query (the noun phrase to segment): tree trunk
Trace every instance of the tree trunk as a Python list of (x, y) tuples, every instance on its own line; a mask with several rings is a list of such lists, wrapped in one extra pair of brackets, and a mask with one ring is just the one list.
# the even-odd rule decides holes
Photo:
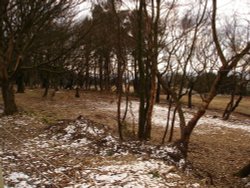
[(157, 83), (156, 99), (156, 103), (159, 104), (160, 102), (160, 98), (161, 88), (159, 80)]
[(177, 107), (176, 106), (173, 113), (171, 125), (169, 138), (168, 142), (172, 142), (174, 131), (175, 120), (176, 118)]
[(238, 106), (243, 97), (241, 94), (236, 101), (234, 104), (234, 101), (230, 101), (228, 105), (223, 114), (223, 120), (228, 120), (230, 116)]
[(17, 93), (24, 93), (25, 89), (24, 82), (24, 77), (23, 73), (21, 73), (17, 76), (16, 80), (17, 88)]
[[(166, 77), (167, 86), (170, 90), (173, 79), (173, 74), (171, 74), (169, 80), (167, 76)], [(166, 97), (166, 101), (169, 101), (171, 97), (170, 98), (170, 93), (166, 91), (167, 93)]]
[(102, 92), (104, 88), (103, 87), (103, 62), (102, 57), (99, 57), (98, 64), (99, 62), (99, 83), (100, 89)]
[(138, 68), (136, 55), (134, 55), (134, 73), (135, 77), (133, 81), (133, 83), (134, 93), (137, 95), (135, 96), (139, 96), (139, 84), (138, 71), (137, 70)]
[(75, 92), (75, 96), (76, 98), (80, 98), (79, 87), (77, 85)]
[(240, 83), (238, 90), (239, 90), (239, 95), (236, 101), (235, 100), (235, 94), (237, 91), (237, 86), (235, 86), (235, 88), (231, 95), (231, 98), (224, 111), (223, 116), (222, 115), (223, 120), (228, 120), (230, 116), (235, 110), (239, 105), (243, 97), (243, 95), (242, 91), (245, 86), (246, 86), (247, 82), (244, 82)]
[(191, 110), (192, 106), (192, 93), (194, 86), (194, 85), (195, 84), (191, 83), (188, 93), (188, 108), (190, 108)]
[(90, 88), (90, 76), (89, 71), (90, 67), (89, 63), (90, 59), (89, 55), (90, 57), (90, 53), (87, 51), (85, 54), (86, 61), (85, 64), (86, 64), (85, 67), (85, 87), (83, 87), (87, 90), (91, 89)]
[(167, 133), (169, 128), (170, 118), (172, 105), (172, 101), (170, 98), (169, 102), (168, 111), (167, 117), (167, 121), (164, 133), (162, 139), (162, 144), (164, 144), (166, 136), (167, 136)]
[(95, 63), (94, 68), (94, 85), (96, 92), (98, 90), (98, 86), (96, 85), (98, 85), (97, 78), (97, 66)]
[(119, 136), (120, 140), (123, 140), (123, 122), (121, 118), (121, 111), (122, 95), (122, 74), (121, 67), (121, 63), (118, 59), (119, 63), (118, 61), (118, 73), (117, 94), (118, 101), (117, 102), (117, 116), (118, 128)]
[(49, 80), (47, 78), (43, 80), (43, 88), (45, 88), (43, 95), (43, 97), (47, 97), (48, 96), (49, 84)]
[(157, 0), (156, 2), (156, 6), (155, 7), (153, 2), (152, 5), (152, 16), (153, 18), (155, 14), (155, 18), (154, 20), (152, 19), (150, 24), (152, 28), (152, 31), (149, 31), (149, 40), (149, 49), (151, 48), (150, 53), (151, 51), (150, 57), (152, 65), (151, 66), (151, 84), (150, 93), (149, 106), (147, 112), (147, 118), (146, 135), (146, 139), (150, 139), (151, 135), (152, 124), (152, 120), (153, 108), (156, 100), (157, 86), (161, 86), (160, 85), (156, 83), (158, 59), (158, 46), (159, 48), (158, 39), (158, 34), (160, 15), (160, 8), (161, 0)]
[(49, 87), (45, 87), (45, 89), (43, 95), (44, 98), (48, 96), (48, 93)]
[(18, 111), (17, 108), (15, 101), (14, 93), (13, 89), (13, 85), (7, 80), (2, 80), (2, 95), (4, 103), (4, 113), (7, 115), (12, 115)]
[(212, 23), (212, 32), (214, 41), (218, 55), (222, 64), (222, 65), (219, 70), (218, 69), (217, 75), (211, 87), (208, 95), (204, 100), (200, 108), (193, 116), (186, 126), (182, 126), (181, 129), (181, 137), (179, 141), (178, 140), (177, 145), (182, 152), (185, 158), (187, 156), (188, 146), (191, 134), (194, 128), (199, 120), (205, 113), (209, 105), (214, 98), (217, 94), (218, 88), (222, 81), (234, 67), (236, 67), (238, 63), (245, 54), (247, 54), (250, 49), (250, 43), (248, 43), (246, 47), (239, 53), (235, 55), (232, 59), (233, 59), (231, 62), (227, 61), (224, 55), (220, 44), (217, 36), (216, 23), (216, 15), (217, 5), (216, 7), (217, 1), (213, 0), (213, 4)]
[(110, 87), (111, 89), (110, 84), (110, 56), (109, 52), (105, 55), (104, 70), (105, 74), (103, 75), (105, 75), (104, 82), (105, 87), (104, 85), (106, 91), (110, 91)]
[[(151, 137), (152, 121), (153, 108), (155, 103), (156, 89), (156, 82), (155, 84), (156, 79), (156, 75), (152, 73), (153, 75), (152, 76), (151, 80), (150, 97), (148, 101), (149, 103), (147, 110), (146, 124), (145, 137), (146, 139), (150, 139)], [(156, 71), (152, 69), (152, 72), (154, 71)]]
[(250, 163), (248, 164), (241, 169), (240, 171), (235, 174), (237, 176), (243, 178), (248, 176), (249, 174), (250, 176)]
[(139, 108), (139, 119), (138, 136), (139, 140), (144, 140), (145, 124), (146, 119), (145, 106), (145, 92), (146, 94), (145, 87), (146, 86), (145, 79), (145, 69), (143, 59), (143, 8), (144, 0), (140, 0), (140, 2), (138, 14), (138, 32), (137, 47), (137, 51), (139, 74), (139, 101), (140, 99)]
[[(124, 119), (121, 118), (121, 106), (122, 102), (123, 84), (123, 76), (125, 68), (126, 60), (125, 62), (124, 53), (122, 47), (121, 29), (121, 22), (117, 12), (116, 11), (115, 0), (112, 0), (112, 7), (115, 18), (115, 24), (117, 25), (117, 29), (115, 30), (116, 34), (116, 42), (117, 40), (116, 47), (116, 51), (118, 63), (117, 72), (117, 115), (118, 129), (120, 140), (123, 140), (123, 128), (125, 117), (126, 111), (124, 114)], [(110, 59), (109, 54), (108, 52), (106, 59), (106, 73), (110, 74), (109, 73), (109, 69)], [(109, 75), (105, 75), (107, 76), (106, 78), (107, 86), (109, 86)], [(127, 101), (126, 103), (126, 109), (127, 107)], [(110, 88), (105, 88), (108, 89)]]
[(194, 128), (199, 120), (205, 113), (209, 105), (214, 98), (217, 94), (217, 90), (223, 79), (224, 78), (226, 77), (230, 70), (224, 67), (220, 67), (222, 68), (218, 71), (217, 76), (212, 85), (210, 89), (210, 91), (208, 95), (204, 100), (200, 108), (193, 116), (189, 121), (186, 126), (181, 128), (181, 137), (177, 144), (177, 145), (181, 147), (179, 148), (183, 153), (185, 157), (187, 154), (190, 137)]

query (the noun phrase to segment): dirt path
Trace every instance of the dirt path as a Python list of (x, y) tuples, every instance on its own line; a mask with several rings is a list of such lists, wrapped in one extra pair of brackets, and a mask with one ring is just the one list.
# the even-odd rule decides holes
[[(231, 128), (227, 126), (212, 126), (221, 120), (217, 116), (217, 112), (208, 112), (207, 117), (202, 124), (198, 126), (193, 135), (191, 140), (190, 147), (189, 160), (195, 169), (195, 174), (200, 181), (204, 182), (204, 185), (220, 187), (243, 187), (248, 183), (249, 179), (242, 180), (233, 176), (236, 171), (250, 161), (250, 133), (248, 132), (249, 124), (249, 117), (234, 115), (233, 120), (227, 125), (237, 125), (236, 128)], [(54, 98), (42, 99), (42, 90), (27, 90), (25, 94), (16, 94), (17, 103), (22, 110), (24, 110), (27, 115), (36, 117), (37, 119), (45, 124), (50, 124), (62, 119), (75, 119), (79, 116), (82, 115), (93, 121), (107, 125), (109, 125), (114, 134), (116, 131), (116, 120), (115, 107), (116, 105), (115, 96), (108, 93), (88, 92), (82, 92), (81, 98), (73, 98), (74, 95), (72, 91), (59, 91)], [(39, 123), (28, 126), (27, 130), (23, 130), (17, 133), (21, 139), (29, 137), (30, 131), (33, 132), (32, 137), (41, 133), (36, 130), (42, 130), (43, 124)], [(164, 129), (164, 126), (158, 126), (154, 128), (153, 141), (158, 143)], [(156, 115), (155, 122), (159, 125), (162, 121), (162, 116)], [(164, 116), (164, 105), (158, 107)], [(241, 125), (246, 128), (245, 130), (240, 127)], [(15, 125), (21, 124), (20, 122), (16, 122)], [(214, 116), (218, 119), (212, 120)], [(130, 117), (130, 121), (132, 121), (132, 117)]]

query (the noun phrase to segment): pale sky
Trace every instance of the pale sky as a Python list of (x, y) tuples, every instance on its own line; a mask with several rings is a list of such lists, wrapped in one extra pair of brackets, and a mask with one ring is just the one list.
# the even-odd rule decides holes
[(248, 19), (250, 20), (249, 18), (250, 14), (250, 1), (248, 0), (217, 0), (218, 13), (221, 14), (232, 15), (236, 12), (240, 15), (245, 17), (246, 16), (248, 15)]
[[(233, 16), (236, 12), (237, 14), (237, 15), (247, 19), (250, 21), (250, 0), (217, 0), (218, 16), (229, 16), (227, 17)], [(91, 16), (90, 9), (91, 11), (91, 2), (93, 2), (93, 0), (86, 0), (81, 6), (81, 15), (86, 16), (86, 15)], [(126, 7), (131, 1), (132, 0), (130, 0), (123, 0)], [(187, 3), (187, 1), (188, 0), (179, 0), (179, 2)], [(209, 4), (211, 5), (212, 1), (213, 0), (209, 0)], [(188, 3), (189, 3), (193, 0), (188, 1)]]

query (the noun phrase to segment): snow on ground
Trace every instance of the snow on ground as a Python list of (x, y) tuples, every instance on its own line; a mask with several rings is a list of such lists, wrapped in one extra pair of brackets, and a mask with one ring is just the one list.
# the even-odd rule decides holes
[[(72, 177), (72, 182), (69, 182), (68, 185), (64, 186), (66, 188), (92, 188), (96, 187), (111, 188), (134, 188), (132, 187), (140, 188), (144, 188), (149, 187), (156, 188), (179, 187), (196, 188), (201, 187), (199, 183), (186, 183), (178, 173), (179, 172), (172, 172), (174, 167), (167, 165), (161, 161), (154, 160), (144, 161), (138, 159), (134, 161), (127, 164), (116, 164), (112, 165), (100, 166), (95, 168), (91, 168), (78, 172), (78, 177), (81, 177), (77, 184), (75, 180), (74, 182), (75, 177)], [(9, 188), (13, 187), (18, 188), (29, 188), (53, 186), (56, 188), (57, 184), (48, 181), (44, 182), (38, 180), (34, 181), (35, 179), (21, 172), (12, 172), (8, 177), (4, 178), (14, 186), (5, 186), (5, 188)]]
[[(195, 187), (192, 185), (200, 185), (198, 184), (186, 184), (182, 179), (182, 177), (175, 172), (171, 172), (173, 167), (167, 165), (161, 161), (154, 160), (144, 161), (137, 159), (137, 160), (128, 164), (117, 164), (105, 166), (101, 166), (97, 168), (83, 171), (82, 175), (86, 177), (86, 182), (77, 185), (77, 187), (95, 187), (93, 186), (100, 187), (115, 188), (122, 187), (127, 188), (138, 187), (136, 188), (153, 187), (157, 188), (160, 187), (174, 187), (178, 186), (189, 187)], [(89, 181), (93, 182), (92, 186), (89, 185)]]
[[(217, 129), (217, 130), (223, 127), (231, 129), (238, 129), (243, 130), (246, 132), (250, 133), (250, 120), (249, 118), (244, 120), (239, 121), (230, 119), (226, 121), (223, 120), (218, 117), (216, 117), (209, 115), (204, 115), (198, 122), (197, 126), (195, 130), (198, 129), (196, 133), (204, 134), (203, 133), (204, 130), (200, 130), (200, 128), (209, 126), (210, 130), (207, 131), (211, 131), (211, 129)], [(152, 121), (157, 126), (166, 126), (167, 116), (168, 112), (168, 108), (166, 106), (156, 105), (155, 104), (154, 109)], [(139, 102), (135, 101), (132, 101), (131, 108), (129, 108), (128, 118), (132, 121), (137, 121), (138, 117)], [(103, 102), (99, 104), (99, 108), (100, 108), (112, 111), (116, 111), (117, 107), (115, 103), (109, 104), (111, 103), (107, 103)], [(184, 108), (184, 114), (186, 121), (190, 120), (192, 118), (192, 114), (187, 110), (189, 109)], [(179, 121), (178, 114), (176, 116), (176, 124), (174, 125), (178, 126)], [(172, 117), (174, 112), (170, 111), (170, 117)], [(124, 103), (123, 106), (123, 111), (124, 109)]]
[[(24, 188), (47, 187), (77, 187), (81, 188), (90, 187), (170, 187), (202, 187), (200, 184), (191, 180), (188, 181), (172, 164), (182, 167), (186, 162), (182, 159), (177, 161), (171, 156), (178, 155), (178, 151), (174, 148), (170, 146), (164, 146), (158, 147), (139, 142), (133, 141), (125, 143), (120, 143), (118, 139), (108, 134), (105, 126), (96, 124), (83, 118), (71, 122), (60, 121), (55, 125), (48, 128), (41, 134), (33, 138), (27, 139), (24, 141), (18, 140), (22, 146), (16, 146), (15, 143), (3, 143), (3, 149), (0, 153), (0, 157), (4, 172), (4, 177), (6, 184), (5, 188)], [(248, 119), (242, 121), (232, 120), (224, 121), (219, 118), (209, 115), (205, 115), (199, 122), (195, 132), (198, 134), (220, 130), (224, 127), (232, 129), (239, 129), (250, 133), (250, 120)], [(4, 130), (5, 128), (17, 131), (26, 128), (32, 135), (32, 126), (41, 123), (34, 118), (27, 115), (17, 115), (15, 116), (5, 116), (0, 118), (0, 129)], [(165, 126), (168, 111), (167, 107), (156, 105), (154, 109), (153, 123), (158, 126)], [(139, 102), (133, 101), (130, 105), (128, 116), (129, 119), (136, 122), (138, 115)], [(98, 110), (115, 112), (117, 107), (115, 103), (98, 102)], [(191, 119), (191, 113), (186, 109), (185, 115), (186, 119)], [(126, 157), (130, 158), (133, 156), (131, 160), (125, 160)], [(178, 125), (178, 116), (176, 120)], [(13, 139), (20, 139), (18, 137)]]
[[(172, 165), (175, 164), (181, 167), (186, 164), (184, 160), (175, 161), (170, 155), (179, 154), (176, 149), (170, 146), (165, 146), (159, 147), (135, 141), (127, 142), (121, 142), (110, 134), (103, 125), (97, 124), (84, 118), (80, 118), (74, 121), (60, 121), (56, 124), (45, 129), (44, 132), (36, 137), (25, 140), (18, 140), (20, 145), (12, 144), (6, 141), (0, 156), (4, 173), (4, 179), (6, 184), (5, 188), (65, 187), (77, 187), (81, 188), (90, 187), (117, 187), (193, 187), (197, 187), (198, 183), (193, 180), (187, 180), (187, 176), (182, 174)], [(24, 115), (20, 116), (13, 116), (3, 117), (1, 123), (3, 131), (16, 126), (19, 130), (13, 129), (16, 131), (27, 128), (31, 124), (36, 122), (33, 118)]]

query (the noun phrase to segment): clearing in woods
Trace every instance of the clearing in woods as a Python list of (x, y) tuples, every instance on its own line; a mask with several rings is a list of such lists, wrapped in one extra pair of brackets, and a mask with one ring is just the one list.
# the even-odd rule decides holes
[[(166, 124), (167, 108), (165, 103), (155, 106), (153, 120), (154, 127), (152, 139), (149, 143), (141, 144), (135, 141), (130, 141), (126, 144), (115, 139), (116, 131), (116, 99), (115, 94), (90, 91), (81, 91), (81, 98), (74, 98), (74, 91), (64, 90), (58, 91), (54, 97), (42, 98), (42, 90), (38, 89), (28, 90), (23, 94), (16, 94), (16, 101), (21, 112), (15, 116), (1, 117), (0, 124), (0, 135), (2, 151), (0, 155), (5, 181), (9, 187), (74, 187), (96, 187), (206, 187), (250, 187), (250, 178), (241, 179), (232, 175), (249, 162), (250, 150), (250, 127), (249, 112), (243, 115), (244, 110), (249, 108), (249, 98), (245, 98), (240, 107), (238, 113), (234, 113), (228, 122), (220, 119), (222, 113), (218, 107), (222, 101), (226, 101), (224, 97), (218, 97), (212, 105), (216, 110), (209, 110), (199, 123), (192, 136), (190, 146), (188, 159), (192, 167), (189, 173), (184, 173), (167, 163), (163, 163), (164, 154), (172, 152), (170, 146), (158, 147)], [(127, 130), (133, 130), (133, 122), (136, 123), (138, 112), (138, 101), (133, 98), (129, 108)], [(186, 109), (185, 115), (187, 119), (192, 115), (192, 110)], [(0, 109), (2, 109), (2, 100), (0, 100)], [(177, 127), (174, 136), (178, 135)]]

